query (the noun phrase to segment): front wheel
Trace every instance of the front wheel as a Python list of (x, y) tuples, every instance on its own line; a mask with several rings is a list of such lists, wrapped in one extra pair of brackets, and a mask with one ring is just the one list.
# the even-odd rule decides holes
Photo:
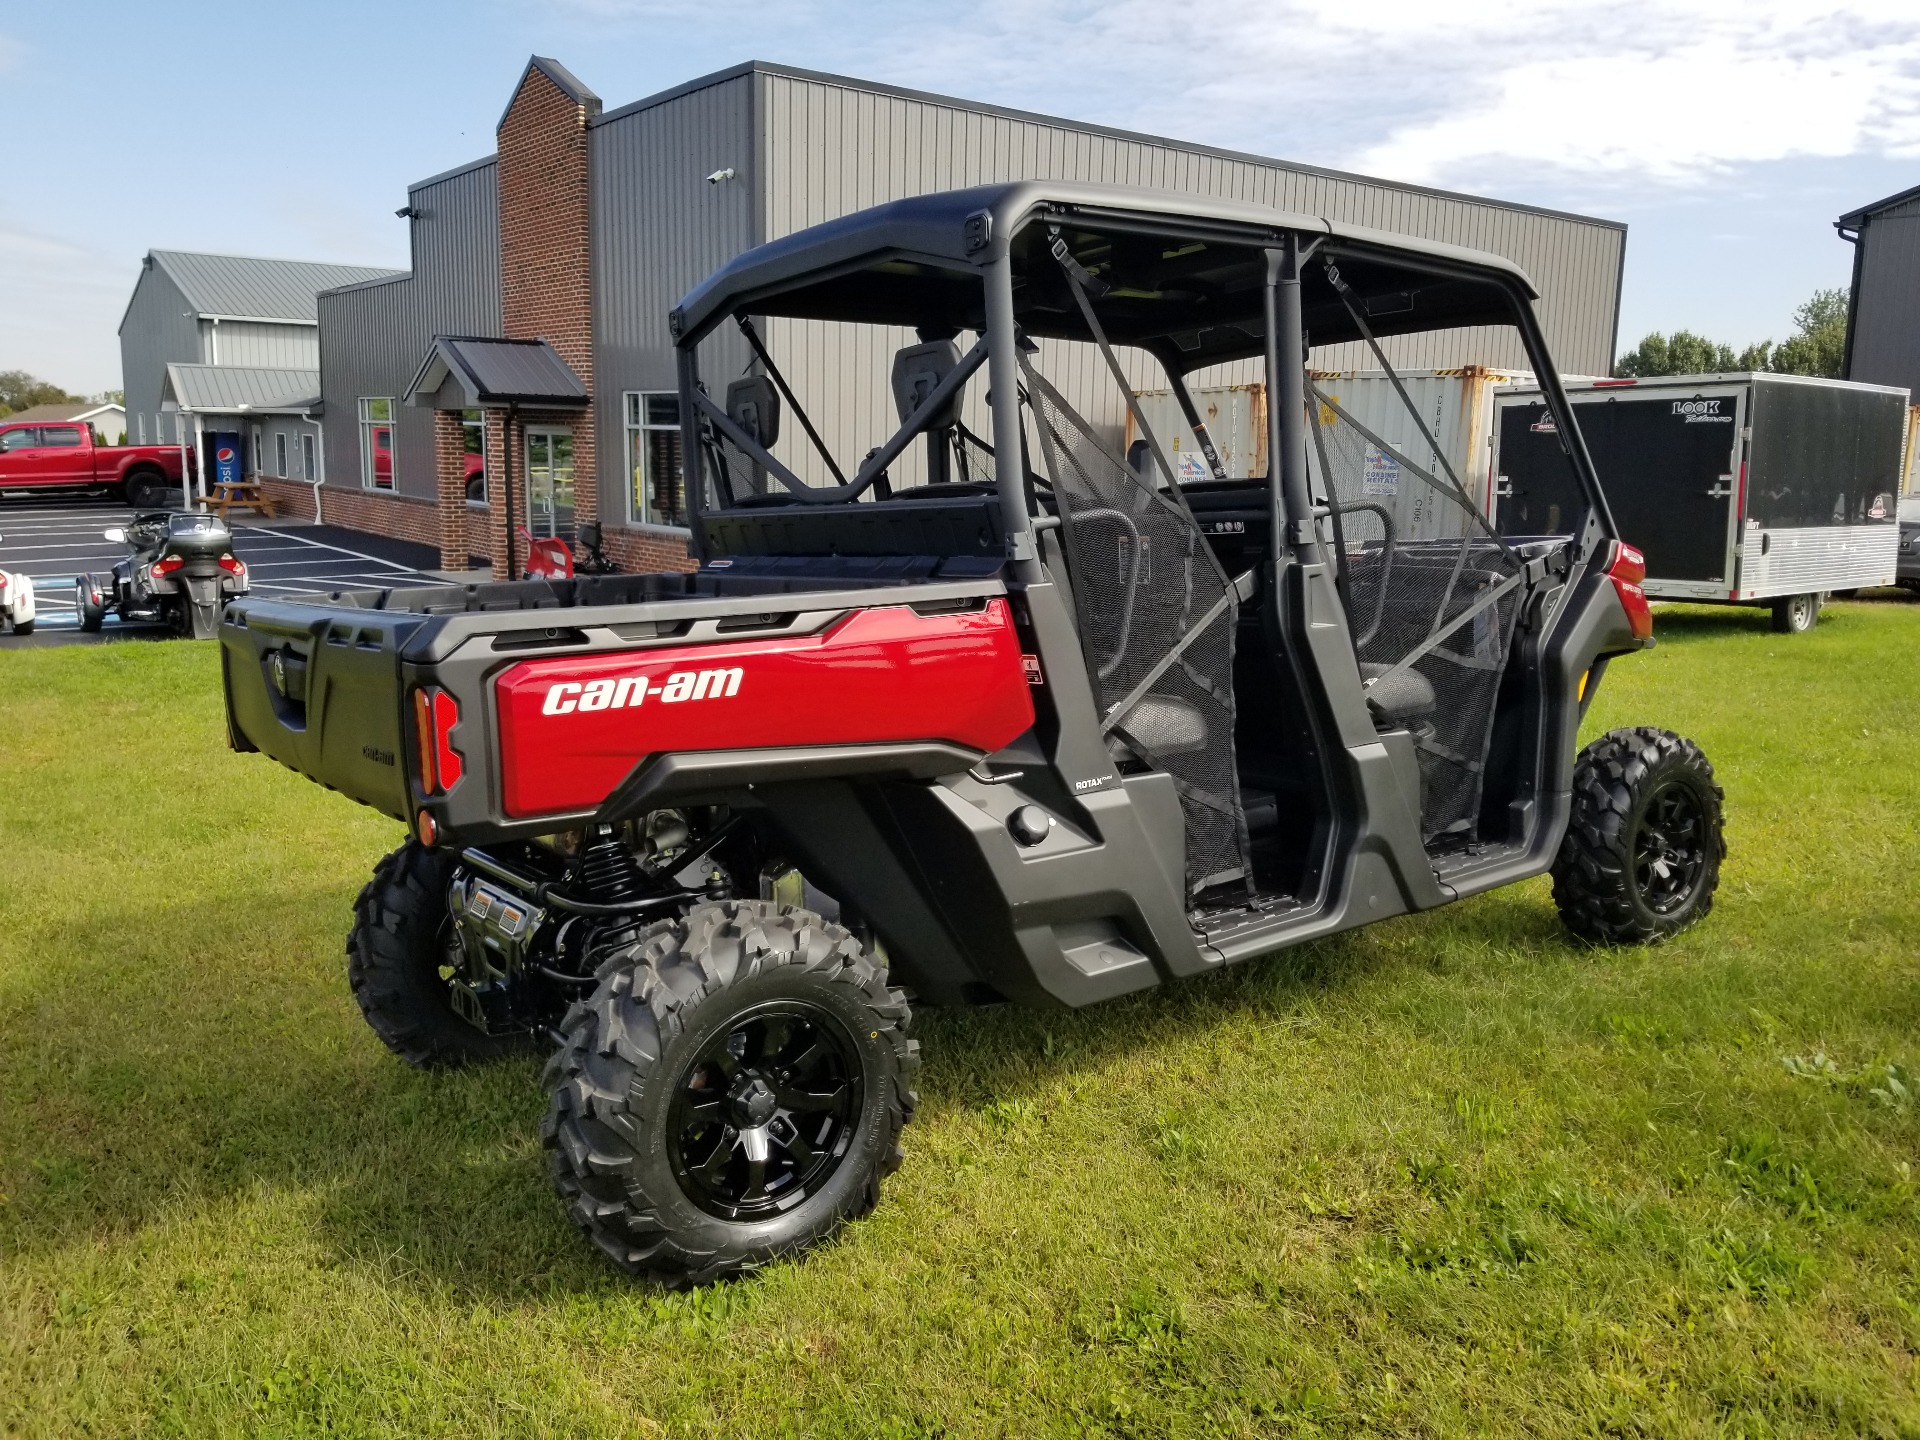
[(917, 1044), (906, 1037), (909, 1007), (884, 970), (846, 929), (811, 913), (762, 900), (698, 904), (683, 919), (660, 922), (604, 965), (591, 998), (570, 1007), (546, 1075), (552, 1098), (541, 1136), (551, 1155), (554, 1181), (574, 1223), (620, 1268), (668, 1285), (698, 1284), (751, 1269), (820, 1241), (876, 1205), (881, 1178), (900, 1163), (899, 1138), (917, 1100), (908, 1084), (918, 1061)]
[(1772, 603), (1772, 628), (1776, 633), (1798, 634), (1810, 631), (1817, 622), (1822, 606), (1822, 598), (1817, 592), (1781, 597)]
[(1661, 942), (1709, 913), (1724, 856), (1723, 793), (1704, 754), (1693, 742), (1663, 729), (1640, 727), (1612, 731), (1589, 745), (1579, 757), (1574, 776), (1571, 820), (1552, 871), (1554, 900), (1569, 931), (1589, 942), (1613, 945)]

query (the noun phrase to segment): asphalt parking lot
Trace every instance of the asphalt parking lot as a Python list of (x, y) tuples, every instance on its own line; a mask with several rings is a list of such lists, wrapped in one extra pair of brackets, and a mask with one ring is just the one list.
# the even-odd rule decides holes
[[(104, 529), (128, 523), (135, 512), (107, 498), (0, 498), (0, 568), (34, 579), (38, 617), (32, 636), (0, 635), (0, 648), (108, 642), (118, 639), (169, 638), (170, 632), (158, 625), (122, 622), (110, 613), (100, 634), (80, 632), (71, 579), (83, 573), (107, 574), (129, 551), (103, 538)], [(235, 554), (247, 564), (253, 593), (274, 596), (318, 595), (341, 589), (446, 583), (429, 573), (440, 557), (429, 547), (329, 526), (252, 517), (232, 519)]]

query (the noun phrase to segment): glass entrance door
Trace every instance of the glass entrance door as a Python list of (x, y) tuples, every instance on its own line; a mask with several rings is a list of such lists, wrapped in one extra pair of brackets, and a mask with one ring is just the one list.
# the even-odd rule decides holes
[(525, 437), (529, 532), (536, 538), (558, 537), (571, 542), (574, 536), (574, 482), (573, 437), (570, 430), (529, 428)]

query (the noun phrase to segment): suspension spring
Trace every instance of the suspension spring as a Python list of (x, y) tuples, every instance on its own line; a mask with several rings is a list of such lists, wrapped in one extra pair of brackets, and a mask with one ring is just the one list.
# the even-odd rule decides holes
[(582, 857), (582, 874), (589, 893), (597, 903), (616, 904), (637, 900), (642, 894), (642, 881), (633, 854), (614, 827), (601, 826), (584, 849)]

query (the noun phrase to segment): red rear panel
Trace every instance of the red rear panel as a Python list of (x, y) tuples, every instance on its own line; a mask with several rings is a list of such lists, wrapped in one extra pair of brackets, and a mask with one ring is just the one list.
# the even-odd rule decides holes
[(924, 616), (901, 605), (855, 612), (820, 634), (684, 646), (606, 655), (521, 661), (495, 680), (505, 811), (515, 818), (593, 809), (648, 755), (663, 752), (943, 739), (988, 753), (1003, 747), (1033, 724), (1034, 710), (1006, 600), (995, 598), (978, 612)]

